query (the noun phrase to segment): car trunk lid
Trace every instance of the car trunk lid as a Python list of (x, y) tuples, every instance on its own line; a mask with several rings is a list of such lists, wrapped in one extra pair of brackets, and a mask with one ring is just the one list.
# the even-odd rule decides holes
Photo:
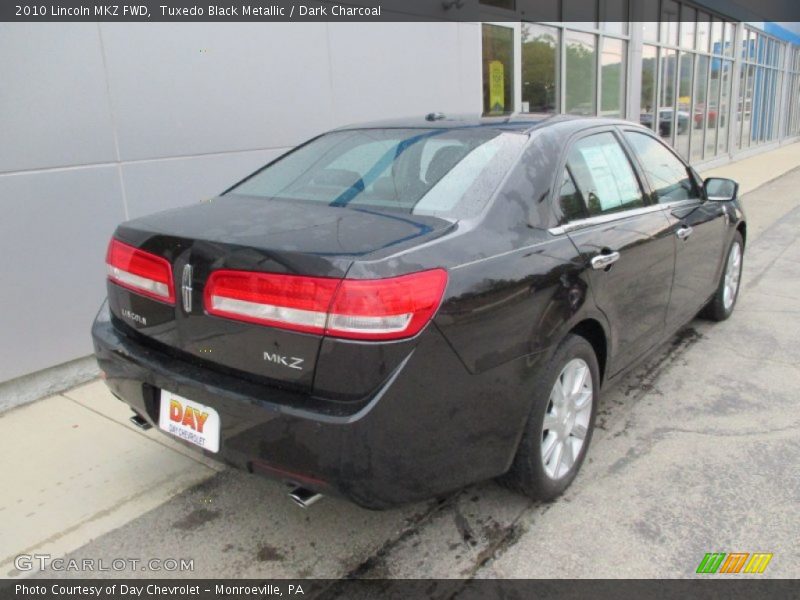
[(303, 390), (311, 390), (322, 334), (296, 331), (208, 314), (204, 289), (214, 271), (242, 271), (342, 280), (355, 260), (366, 260), (376, 253), (402, 249), (442, 236), (454, 223), (440, 218), (370, 210), (229, 195), (204, 203), (133, 220), (118, 227), (114, 239), (165, 260), (171, 267), (175, 302), (166, 302), (109, 281), (109, 304), (117, 325), (173, 354), (253, 380)]

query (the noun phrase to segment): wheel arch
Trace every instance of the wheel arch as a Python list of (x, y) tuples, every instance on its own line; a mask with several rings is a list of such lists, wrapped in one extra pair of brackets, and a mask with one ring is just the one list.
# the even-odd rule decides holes
[(569, 333), (583, 337), (592, 347), (597, 358), (600, 373), (601, 385), (606, 377), (606, 371), (608, 360), (608, 340), (605, 329), (600, 322), (593, 318), (586, 318), (578, 323), (571, 329)]
[(740, 233), (742, 237), (743, 245), (746, 246), (747, 233), (746, 235), (747, 229), (746, 222), (744, 221), (740, 221), (737, 225), (736, 230)]

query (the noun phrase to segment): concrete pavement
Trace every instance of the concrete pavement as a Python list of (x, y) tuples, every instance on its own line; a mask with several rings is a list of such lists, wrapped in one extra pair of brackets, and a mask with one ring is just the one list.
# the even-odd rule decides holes
[[(143, 433), (126, 422), (130, 413), (97, 382), (0, 415), (0, 449), (10, 462), (10, 485), (0, 489), (0, 530), (11, 533), (0, 538), (0, 575), (20, 576), (10, 561), (16, 553), (45, 552), (79, 558), (194, 558), (194, 572), (173, 574), (212, 577), (340, 577), (344, 575), (406, 577), (690, 577), (705, 552), (774, 552), (765, 576), (800, 577), (799, 510), (800, 418), (794, 390), (800, 380), (800, 238), (800, 171), (796, 170), (754, 190), (743, 186), (750, 225), (742, 294), (734, 316), (722, 325), (696, 320), (602, 398), (596, 435), (580, 476), (564, 496), (552, 504), (534, 504), (491, 483), (473, 486), (447, 498), (380, 513), (365, 511), (331, 497), (302, 512), (289, 502), (281, 485), (212, 464), (154, 431)], [(780, 160), (751, 159), (764, 182), (780, 174), (775, 166), (800, 162), (796, 145), (779, 149)], [(95, 575), (165, 576), (170, 573), (139, 571)], [(747, 163), (722, 168), (742, 180)], [(80, 573), (48, 573), (75, 577)]]
[(798, 167), (800, 163), (798, 143), (792, 143), (736, 161), (717, 167), (700, 170), (703, 177), (724, 177), (736, 179), (740, 186), (740, 193), (744, 195)]

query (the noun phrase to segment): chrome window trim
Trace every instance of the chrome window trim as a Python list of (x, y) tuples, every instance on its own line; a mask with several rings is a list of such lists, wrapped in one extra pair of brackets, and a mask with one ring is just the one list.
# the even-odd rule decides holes
[(557, 227), (549, 228), (548, 231), (551, 235), (562, 235), (573, 231), (590, 227), (596, 225), (608, 223), (627, 218), (688, 205), (702, 203), (702, 199), (694, 199), (690, 198), (661, 204), (654, 204), (623, 211), (579, 219)]

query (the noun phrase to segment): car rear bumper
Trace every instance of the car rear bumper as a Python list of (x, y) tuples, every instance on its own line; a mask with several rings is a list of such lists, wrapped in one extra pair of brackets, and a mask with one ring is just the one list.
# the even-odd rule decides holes
[(359, 402), (336, 403), (304, 394), (264, 386), (178, 358), (125, 335), (114, 327), (105, 304), (95, 320), (92, 331), (96, 357), (112, 393), (157, 428), (161, 388), (216, 409), (222, 422), (219, 454), (191, 448), (234, 466), (321, 492), (343, 496), (367, 508), (384, 508), (433, 497), (503, 473), (509, 468), (530, 407), (529, 395), (522, 391), (538, 359), (528, 356), (481, 374), (470, 374), (434, 325), (423, 332), (413, 350), (373, 393)]

